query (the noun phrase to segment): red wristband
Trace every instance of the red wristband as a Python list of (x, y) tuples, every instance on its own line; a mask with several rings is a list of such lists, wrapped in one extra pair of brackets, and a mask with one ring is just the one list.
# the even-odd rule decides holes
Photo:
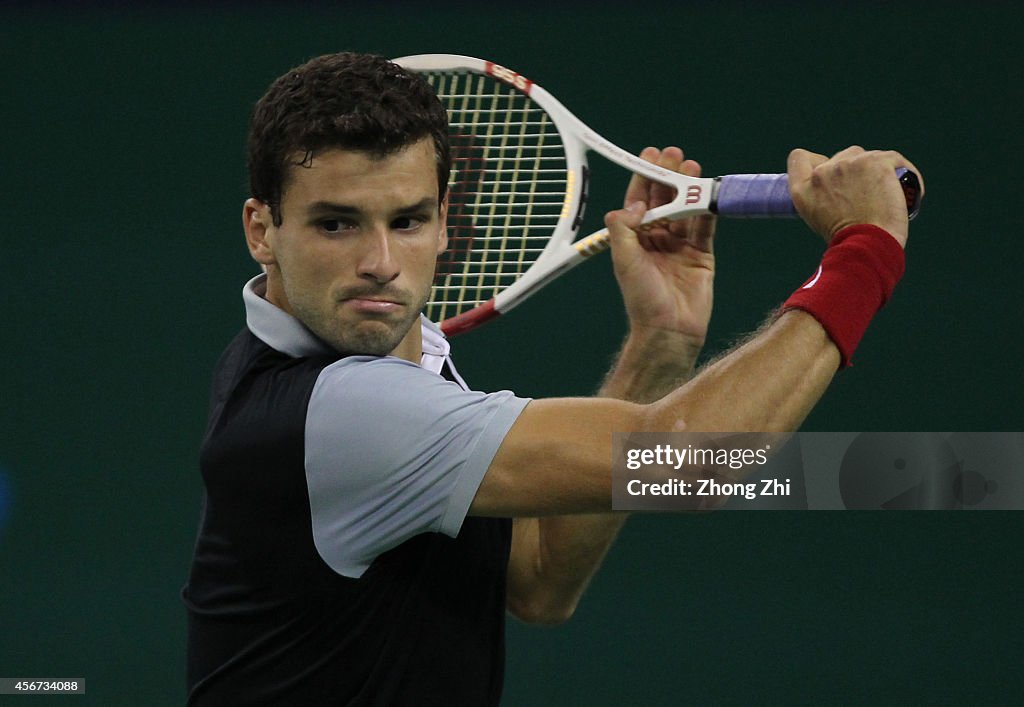
[(888, 301), (905, 268), (905, 257), (903, 248), (886, 230), (873, 225), (859, 224), (844, 228), (835, 235), (825, 253), (817, 272), (783, 304), (782, 310), (799, 309), (807, 312), (816, 318), (839, 349), (841, 356), (841, 367), (849, 366), (853, 353), (876, 312)]

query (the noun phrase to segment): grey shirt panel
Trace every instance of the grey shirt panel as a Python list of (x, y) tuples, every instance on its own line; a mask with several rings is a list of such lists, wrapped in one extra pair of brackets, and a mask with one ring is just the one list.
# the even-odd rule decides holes
[(489, 394), (470, 391), (414, 364), (396, 357), (350, 356), (324, 368), (314, 388), (307, 411), (305, 459), (314, 541), (322, 558), (336, 573), (359, 578), (377, 556), (422, 532), (439, 532), (456, 537), (478, 488), (502, 440), (529, 400), (505, 391)]

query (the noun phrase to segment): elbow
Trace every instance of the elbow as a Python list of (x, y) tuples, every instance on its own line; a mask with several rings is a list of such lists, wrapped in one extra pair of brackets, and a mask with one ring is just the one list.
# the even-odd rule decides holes
[(508, 612), (516, 618), (525, 623), (544, 626), (554, 626), (566, 623), (574, 614), (578, 603), (574, 600), (570, 601), (543, 600), (536, 598), (515, 598), (510, 596), (507, 604)]

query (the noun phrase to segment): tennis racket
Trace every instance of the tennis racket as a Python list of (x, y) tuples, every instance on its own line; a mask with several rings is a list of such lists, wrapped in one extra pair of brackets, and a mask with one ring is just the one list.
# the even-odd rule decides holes
[[(507, 312), (559, 276), (610, 246), (606, 228), (577, 240), (587, 198), (589, 175), (585, 153), (592, 150), (624, 168), (674, 188), (677, 196), (671, 202), (647, 211), (642, 228), (697, 214), (710, 213), (732, 217), (797, 217), (789, 194), (787, 174), (739, 174), (708, 178), (693, 178), (656, 166), (622, 149), (595, 133), (542, 87), (510, 69), (482, 59), (448, 54), (428, 54), (396, 58), (395, 63), (424, 74), (448, 111), (453, 166), (449, 183), (449, 249), (439, 257), (431, 299), (425, 312), (449, 337), (463, 333)], [(917, 213), (920, 197), (919, 181), (913, 171), (898, 170), (911, 218)]]

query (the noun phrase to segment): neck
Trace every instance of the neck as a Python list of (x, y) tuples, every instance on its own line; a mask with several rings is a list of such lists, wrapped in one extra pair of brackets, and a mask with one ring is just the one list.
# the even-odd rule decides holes
[(391, 353), (391, 355), (411, 362), (419, 366), (421, 361), (423, 350), (421, 325), (418, 318), (410, 328), (410, 330), (395, 349)]

